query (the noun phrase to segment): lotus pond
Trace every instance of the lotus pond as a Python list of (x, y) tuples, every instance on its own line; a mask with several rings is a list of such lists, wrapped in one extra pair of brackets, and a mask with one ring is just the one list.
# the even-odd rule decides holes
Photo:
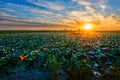
[(120, 32), (46, 32), (41, 32), (1, 32), (0, 37), (0, 80), (120, 80)]

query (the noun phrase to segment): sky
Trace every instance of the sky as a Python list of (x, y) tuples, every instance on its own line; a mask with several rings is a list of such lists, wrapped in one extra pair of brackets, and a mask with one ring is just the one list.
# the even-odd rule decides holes
[(94, 30), (120, 30), (120, 0), (0, 0), (0, 30), (39, 30), (43, 29), (54, 30), (60, 30), (69, 29), (71, 30), (82, 29), (85, 24), (92, 24)]

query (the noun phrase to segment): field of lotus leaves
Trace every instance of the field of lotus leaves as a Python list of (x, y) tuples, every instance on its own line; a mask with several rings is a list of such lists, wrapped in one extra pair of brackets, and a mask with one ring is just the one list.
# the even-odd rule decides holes
[(0, 80), (120, 80), (120, 32), (59, 32), (46, 32), (41, 32), (2, 32), (0, 35)]

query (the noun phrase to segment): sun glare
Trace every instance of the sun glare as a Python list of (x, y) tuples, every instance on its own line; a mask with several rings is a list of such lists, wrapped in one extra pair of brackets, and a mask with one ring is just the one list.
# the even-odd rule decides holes
[(92, 29), (92, 25), (90, 24), (85, 24), (84, 27), (85, 30), (91, 30)]

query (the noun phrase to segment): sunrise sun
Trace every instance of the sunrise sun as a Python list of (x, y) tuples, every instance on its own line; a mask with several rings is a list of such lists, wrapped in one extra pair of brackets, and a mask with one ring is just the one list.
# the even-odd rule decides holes
[(85, 30), (91, 30), (92, 28), (92, 24), (85, 24), (84, 27)]

